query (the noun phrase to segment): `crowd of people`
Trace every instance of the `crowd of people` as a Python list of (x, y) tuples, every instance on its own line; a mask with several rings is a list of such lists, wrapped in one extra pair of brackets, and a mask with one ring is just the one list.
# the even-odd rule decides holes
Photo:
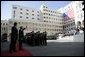
[(36, 34), (33, 30), (32, 32), (26, 34), (25, 37), (28, 44), (32, 46), (38, 46), (43, 45), (47, 45), (47, 41), (45, 40), (47, 40), (46, 35), (47, 37), (46, 31), (42, 33), (39, 32), (41, 31), (36, 32)]
[(18, 41), (19, 45), (19, 50), (22, 50), (22, 45), (23, 39), (26, 39), (26, 41), (29, 45), (33, 46), (38, 45), (47, 45), (46, 39), (47, 33), (46, 35), (46, 31), (42, 33), (39, 32), (41, 31), (39, 31), (35, 33), (34, 32), (33, 30), (31, 33), (27, 33), (24, 37), (24, 30), (28, 27), (24, 28), (21, 26), (20, 27), (19, 32), (17, 28), (17, 23), (15, 22), (13, 27), (11, 28), (11, 32), (10, 37), (11, 35), (10, 39), (11, 38), (10, 46), (9, 47), (9, 51), (10, 53), (15, 52), (16, 52), (16, 45)]

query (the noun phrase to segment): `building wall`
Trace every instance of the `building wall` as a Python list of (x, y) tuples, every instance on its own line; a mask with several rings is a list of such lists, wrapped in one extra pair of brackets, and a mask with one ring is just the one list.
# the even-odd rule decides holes
[[(69, 31), (70, 29), (74, 29), (75, 27), (75, 23), (74, 23), (76, 19), (77, 19), (80, 20), (77, 18), (76, 18), (77, 14), (76, 13), (78, 12), (75, 12), (76, 9), (74, 8), (77, 8), (74, 6), (76, 2), (73, 2), (71, 3), (65, 7), (62, 8), (56, 11), (57, 10), (53, 10), (49, 8), (45, 5), (41, 5), (40, 9), (29, 8), (17, 5), (13, 5), (12, 10), (12, 15), (11, 19), (8, 20), (8, 33), (12, 32), (11, 31), (11, 27), (12, 27), (14, 22), (17, 22), (18, 24), (18, 30), (20, 26), (26, 27), (28, 28), (24, 31), (26, 35), (27, 32), (30, 32), (34, 30), (35, 32), (40, 31), (42, 32), (47, 31), (48, 35), (51, 35), (57, 33), (61, 33)], [(69, 7), (73, 7), (73, 9), (75, 9), (74, 11), (75, 17), (75, 18), (65, 21), (64, 22), (63, 14), (62, 13), (67, 11)]]
[(73, 19), (69, 19), (71, 20), (64, 21), (64, 33), (68, 33), (72, 30), (75, 30), (76, 29), (75, 20)]
[(75, 14), (74, 12), (75, 16), (75, 23), (77, 27), (77, 23), (79, 20), (82, 24), (82, 22), (84, 19), (84, 11), (82, 10), (84, 7), (83, 3), (82, 5), (83, 1), (75, 1), (73, 2), (74, 8)]
[(82, 5), (83, 1), (72, 1), (72, 2), (64, 7), (59, 9), (58, 11), (62, 12), (60, 13), (65, 13), (70, 7), (73, 8), (75, 18), (74, 16), (74, 18), (76, 27), (77, 27), (77, 23), (79, 20), (82, 24), (82, 22), (84, 19), (84, 11), (82, 10), (84, 7), (83, 3)]
[(12, 19), (28, 19), (32, 21), (37, 21), (41, 20), (40, 17), (40, 11), (36, 9), (32, 8), (29, 8), (17, 5), (13, 5), (12, 10)]
[(8, 33), (8, 21), (6, 20), (1, 20), (1, 37), (2, 35), (2, 34), (7, 33)]
[(18, 19), (14, 19), (13, 21), (13, 19), (9, 19), (9, 34), (11, 31), (11, 27), (12, 27), (14, 22), (17, 22), (17, 28), (19, 29), (20, 26), (26, 27), (28, 28), (24, 31), (25, 33), (25, 34), (32, 31), (37, 32), (38, 31), (42, 32), (47, 31), (48, 35), (52, 35), (53, 34), (58, 33), (62, 30), (63, 32), (62, 28), (60, 29), (56, 29), (59, 28), (56, 24), (47, 23), (43, 22), (34, 22), (27, 20), (25, 20), (21, 19), (23, 20)]
[[(44, 22), (54, 24), (58, 26), (57, 29), (59, 29), (63, 30), (63, 19), (62, 14), (58, 12), (55, 10), (53, 10), (49, 8), (45, 5), (42, 5), (40, 9), (42, 13), (43, 19)], [(61, 32), (60, 30), (59, 32)]]
[(38, 22), (33, 22), (25, 20), (15, 19), (16, 20), (10, 19), (9, 22), (9, 34), (11, 31), (11, 27), (12, 27), (14, 22), (17, 22), (17, 26), (18, 24), (17, 28), (19, 29), (20, 26), (26, 27), (27, 25), (27, 29), (23, 32), (25, 32), (25, 34), (32, 31), (37, 32), (38, 31), (42, 32), (47, 31), (48, 35), (54, 34), (60, 31), (58, 30), (57, 29), (57, 25), (56, 25), (50, 23)]
[[(61, 13), (57, 12), (54, 10), (50, 9), (44, 5), (41, 5), (40, 9), (38, 10), (32, 8), (22, 7), (24, 6), (13, 5), (12, 10), (12, 17), (9, 21), (9, 31), (15, 21), (16, 22), (18, 23), (18, 27), (23, 26), (27, 27), (25, 26), (29, 27), (24, 31), (26, 32), (30, 32), (34, 30), (35, 32), (40, 31), (42, 32), (47, 31), (48, 33), (48, 35), (58, 33), (62, 33), (63, 31), (63, 18)], [(29, 15), (26, 15), (27, 12)], [(27, 17), (30, 19), (25, 18)], [(22, 18), (19, 17), (22, 16)], [(33, 16), (34, 19), (32, 19)], [(15, 14), (14, 12), (15, 10)], [(23, 10), (20, 10), (21, 9)], [(21, 12), (23, 13), (20, 13)], [(33, 14), (35, 15), (32, 15)], [(13, 17), (14, 16), (16, 17)]]

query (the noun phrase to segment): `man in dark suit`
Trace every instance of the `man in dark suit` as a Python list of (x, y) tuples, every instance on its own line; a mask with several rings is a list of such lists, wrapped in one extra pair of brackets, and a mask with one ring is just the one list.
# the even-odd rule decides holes
[(9, 52), (13, 52), (11, 51), (16, 52), (16, 44), (18, 37), (18, 32), (17, 27), (17, 23), (15, 21), (14, 25), (11, 30), (11, 40)]
[(24, 38), (24, 32), (23, 31), (27, 28), (23, 28), (21, 25), (19, 32), (19, 50), (22, 50), (22, 38)]

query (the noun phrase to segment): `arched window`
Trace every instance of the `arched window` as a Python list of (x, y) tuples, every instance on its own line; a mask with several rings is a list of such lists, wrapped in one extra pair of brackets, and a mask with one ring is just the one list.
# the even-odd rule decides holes
[(81, 22), (79, 20), (77, 23), (77, 28), (80, 29), (81, 27)]
[(77, 26), (81, 26), (81, 22), (79, 20), (77, 23)]

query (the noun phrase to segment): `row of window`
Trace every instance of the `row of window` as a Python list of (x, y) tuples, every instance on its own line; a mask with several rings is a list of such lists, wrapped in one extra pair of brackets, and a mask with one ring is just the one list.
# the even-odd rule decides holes
[(49, 7), (43, 6), (43, 8), (47, 8)]
[[(20, 25), (21, 24), (30, 25), (39, 26), (43, 27), (41, 26), (47, 27), (45, 26), (50, 27), (54, 27), (63, 28), (63, 26), (54, 25), (50, 25), (42, 24), (33, 23), (21, 22), (16, 22)], [(10, 21), (10, 25), (11, 24), (14, 22)]]
[(43, 13), (45, 15), (53, 16), (60, 17), (62, 16), (58, 16), (55, 14)]
[(63, 21), (63, 19), (59, 18), (60, 19), (48, 17), (44, 16), (45, 19), (49, 19), (56, 20)]
[(54, 16), (59, 17), (55, 15), (54, 14), (44, 13), (43, 13), (45, 15)]
[(44, 9), (42, 10), (48, 12), (53, 13), (57, 13), (55, 11), (47, 10), (48, 9)]
[[(26, 17), (26, 19), (29, 19), (29, 17)], [(40, 18), (37, 18), (37, 20), (40, 20)], [(23, 18), (21, 15), (20, 18)], [(35, 19), (33, 16), (32, 19)]]
[(1, 25), (9, 25), (6, 23), (1, 23)]
[[(29, 15), (29, 13), (26, 13), (26, 15)], [(23, 14), (21, 11), (20, 14)], [(15, 16), (15, 12), (14, 10), (14, 14)], [(31, 15), (34, 16), (34, 14)], [(39, 16), (38, 14), (37, 16)]]
[(2, 27), (2, 30), (7, 30), (7, 27)]
[(62, 22), (58, 22), (50, 21), (44, 20), (44, 22), (46, 22), (58, 24), (65, 24)]
[(75, 29), (75, 27), (70, 28), (64, 30), (67, 31), (70, 30), (68, 31)]
[[(17, 9), (17, 7), (13, 7), (13, 9)], [(20, 10), (23, 10), (21, 7)], [(27, 8), (26, 11), (29, 11)], [(34, 12), (34, 10), (31, 11)], [(36, 12), (39, 13), (39, 11)]]
[(34, 28), (31, 27), (26, 29), (27, 30), (38, 30), (41, 31), (39, 30), (51, 31), (62, 31), (62, 29), (53, 29), (41, 28)]
[(76, 23), (73, 23), (69, 24), (63, 27), (66, 28), (72, 26), (76, 25), (74, 24)]

